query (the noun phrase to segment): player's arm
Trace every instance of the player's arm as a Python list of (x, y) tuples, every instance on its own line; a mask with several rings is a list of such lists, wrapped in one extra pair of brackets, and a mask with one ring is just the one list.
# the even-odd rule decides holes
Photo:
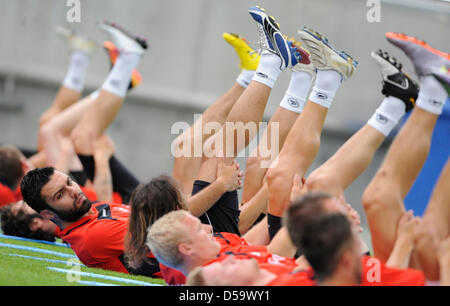
[(408, 268), (412, 252), (414, 248), (414, 230), (416, 225), (419, 221), (419, 219), (414, 217), (412, 210), (404, 213), (399, 222), (397, 232), (397, 238), (392, 251), (386, 263), (386, 266), (394, 268), (404, 269)]
[(268, 186), (265, 182), (255, 195), (241, 207), (241, 210), (239, 220), (239, 230), (241, 235), (245, 234), (256, 221), (261, 214), (267, 210), (268, 192)]
[(64, 173), (69, 173), (70, 167), (70, 165), (74, 156), (74, 152), (72, 144), (70, 138), (66, 137), (61, 137), (59, 141), (59, 154), (55, 164), (54, 165), (55, 168)]
[(93, 188), (97, 195), (99, 201), (111, 201), (113, 193), (113, 182), (110, 168), (109, 161), (115, 150), (114, 146), (110, 138), (105, 134), (104, 134), (94, 141), (94, 152), (95, 170), (95, 174), (93, 182)]
[(221, 197), (224, 193), (238, 189), (241, 185), (242, 172), (235, 160), (231, 165), (225, 164), (223, 157), (217, 157), (217, 177), (209, 186), (187, 199), (188, 210), (195, 216), (200, 216), (210, 209)]

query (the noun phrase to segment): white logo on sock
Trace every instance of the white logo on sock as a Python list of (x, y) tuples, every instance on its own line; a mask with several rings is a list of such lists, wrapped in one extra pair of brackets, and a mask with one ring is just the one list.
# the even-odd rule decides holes
[(442, 102), (431, 99), (429, 99), (429, 103), (434, 106), (441, 106), (442, 104)]
[(384, 125), (388, 123), (389, 119), (386, 117), (380, 114), (377, 114), (376, 119), (378, 122)]
[(316, 97), (323, 100), (327, 100), (328, 98), (329, 97), (325, 94), (320, 92), (317, 92), (316, 95)]
[(289, 105), (295, 108), (298, 108), (300, 106), (297, 100), (293, 99), (294, 98), (289, 98), (288, 101)]
[(113, 80), (110, 80), (110, 83), (112, 87), (118, 88), (120, 85), (120, 81), (115, 79), (111, 79)]
[(269, 77), (265, 74), (260, 72), (257, 72), (257, 74), (259, 77), (267, 79)]

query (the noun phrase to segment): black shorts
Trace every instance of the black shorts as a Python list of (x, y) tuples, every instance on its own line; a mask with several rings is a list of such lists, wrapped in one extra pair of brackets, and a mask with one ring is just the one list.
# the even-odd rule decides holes
[(267, 215), (268, 229), (270, 240), (271, 241), (281, 228), (282, 226), (282, 218), (277, 216), (272, 215), (268, 213)]
[[(132, 193), (139, 184), (139, 180), (113, 155), (109, 161), (109, 165), (112, 178), (113, 191), (119, 193), (123, 200), (123, 204), (128, 204)], [(84, 171), (89, 179), (92, 181), (94, 180), (95, 172), (95, 161), (92, 155), (85, 155), (77, 154), (83, 166)]]
[[(240, 213), (239, 206), (239, 201), (238, 197), (237, 190), (231, 192), (227, 192), (205, 213), (199, 217), (202, 223), (206, 224), (210, 224), (213, 228), (213, 232), (226, 232), (235, 234), (240, 236), (239, 227), (239, 217)], [(197, 180), (194, 183), (193, 188), (192, 195), (194, 195), (202, 190), (211, 184), (211, 183), (203, 181)]]

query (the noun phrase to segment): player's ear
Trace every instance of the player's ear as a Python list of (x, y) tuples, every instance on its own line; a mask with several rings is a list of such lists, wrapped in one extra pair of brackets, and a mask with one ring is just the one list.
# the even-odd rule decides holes
[(32, 168), (29, 162), (25, 159), (21, 159), (21, 165), (23, 173), (24, 176), (28, 171), (30, 171)]
[(57, 216), (52, 211), (48, 210), (42, 210), (40, 213), (41, 216), (47, 219), (51, 220), (56, 218)]
[(39, 229), (41, 224), (42, 224), (42, 223), (41, 219), (37, 218), (34, 218), (30, 224), (29, 227), (30, 230), (34, 232), (35, 231)]
[(352, 253), (350, 250), (346, 250), (343, 254), (340, 260), (340, 264), (341, 264), (343, 268), (347, 269), (351, 269), (352, 267), (353, 260)]
[(178, 246), (178, 251), (182, 254), (188, 256), (192, 254), (193, 253), (193, 249), (192, 248), (189, 244), (185, 243), (180, 243)]

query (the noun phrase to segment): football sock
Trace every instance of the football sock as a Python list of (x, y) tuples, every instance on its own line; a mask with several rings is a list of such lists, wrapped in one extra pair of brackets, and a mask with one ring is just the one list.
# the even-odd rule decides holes
[(443, 86), (432, 76), (426, 76), (422, 78), (418, 98), (416, 104), (416, 106), (429, 112), (438, 115), (442, 114), (443, 107), (447, 98), (447, 93)]
[(280, 106), (286, 109), (297, 113), (301, 113), (306, 102), (308, 94), (310, 90), (312, 82), (312, 77), (309, 73), (301, 71), (293, 71), (292, 73), (290, 82), (287, 90), (280, 104)]
[(368, 124), (376, 129), (386, 136), (389, 134), (403, 116), (405, 113), (405, 105), (403, 101), (395, 97), (390, 96), (386, 97), (370, 119), (369, 118)]
[(273, 87), (281, 71), (280, 67), (281, 65), (281, 60), (279, 56), (268, 51), (262, 51), (260, 61), (257, 69), (252, 79), (263, 84), (273, 89)]
[(142, 55), (136, 53), (128, 52), (124, 52), (120, 54), (115, 63), (107, 78), (103, 84), (102, 89), (123, 98), (126, 94), (131, 80), (131, 76), (133, 71), (137, 66)]
[(74, 90), (78, 92), (81, 92), (84, 86), (84, 81), (89, 61), (89, 55), (85, 52), (77, 50), (71, 52), (69, 68), (63, 81), (63, 86)]
[(329, 108), (332, 102), (341, 83), (342, 79), (341, 74), (334, 70), (318, 70), (316, 75), (316, 79), (315, 84), (313, 88), (309, 97), (309, 100), (324, 107)]

